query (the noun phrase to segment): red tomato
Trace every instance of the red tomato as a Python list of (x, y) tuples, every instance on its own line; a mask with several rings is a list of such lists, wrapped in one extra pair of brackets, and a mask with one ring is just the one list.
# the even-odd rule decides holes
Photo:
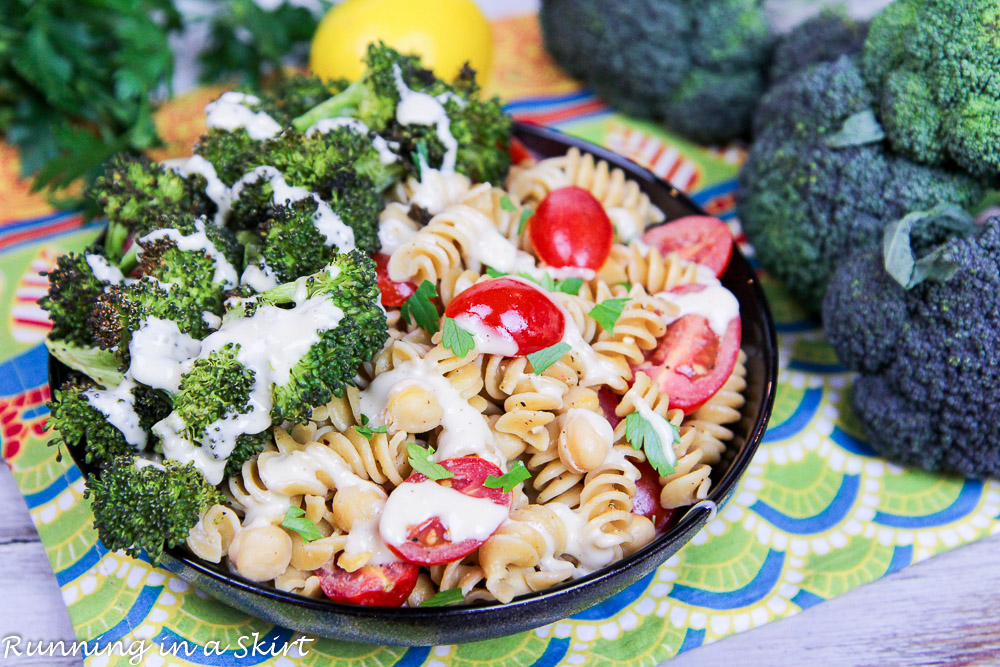
[(733, 247), (733, 236), (727, 225), (717, 218), (706, 216), (686, 216), (649, 229), (642, 237), (645, 242), (658, 248), (663, 255), (675, 251), (683, 258), (704, 265), (713, 271), (719, 278), (724, 273), (731, 259)]
[(353, 572), (349, 572), (334, 563), (331, 570), (324, 568), (314, 571), (320, 578), (321, 589), (328, 598), (336, 602), (381, 607), (398, 607), (402, 605), (414, 588), (420, 567), (403, 561), (379, 565), (366, 565)]
[(529, 222), (529, 237), (538, 257), (545, 263), (554, 267), (576, 267), (597, 270), (604, 264), (610, 253), (614, 236), (614, 228), (601, 203), (587, 190), (574, 186), (552, 190), (541, 202)]
[(661, 487), (659, 483), (659, 476), (648, 462), (644, 461), (635, 464), (641, 474), (640, 478), (636, 483), (636, 491), (633, 501), (632, 513), (650, 518), (658, 532), (663, 532), (671, 525), (676, 514), (676, 510), (662, 508), (660, 501)]
[(381, 302), (383, 306), (392, 307), (399, 307), (417, 290), (417, 286), (410, 282), (396, 282), (391, 280), (388, 275), (387, 265), (390, 258), (388, 254), (378, 253), (374, 257), (376, 264), (377, 283), (381, 294)]
[(501, 277), (477, 284), (462, 292), (450, 302), (445, 311), (447, 318), (466, 317), (476, 320), (482, 325), (497, 332), (503, 337), (512, 339), (517, 346), (516, 356), (524, 356), (561, 342), (565, 329), (565, 317), (557, 305), (540, 289), (524, 281), (506, 277)]
[(599, 402), (605, 417), (609, 422), (612, 428), (616, 428), (621, 421), (621, 418), (617, 416), (615, 411), (618, 405), (621, 401), (621, 396), (616, 395), (611, 389), (606, 386), (602, 386), (598, 391)]
[[(738, 315), (728, 323), (724, 336), (720, 338), (711, 328), (707, 319), (701, 315), (689, 313), (669, 324), (665, 334), (643, 363), (633, 370), (644, 372), (659, 383), (662, 392), (670, 397), (670, 407), (682, 409), (687, 414), (692, 413), (721, 388), (732, 372), (738, 356), (741, 337), (741, 321)], [(671, 291), (682, 293), (700, 290), (703, 286), (694, 284), (678, 287)]]
[[(410, 526), (407, 533), (407, 540), (401, 544), (386, 543), (390, 550), (403, 559), (419, 565), (432, 565), (456, 561), (475, 550), (482, 544), (481, 540), (469, 539), (453, 544), (446, 535), (446, 528), (438, 517), (434, 516), (418, 525)], [(500, 468), (486, 460), (475, 457), (460, 457), (439, 462), (442, 466), (454, 473), (454, 477), (436, 482), (417, 472), (412, 473), (403, 484), (436, 483), (453, 489), (467, 496), (488, 499), (509, 509), (512, 497), (509, 493), (483, 486), (487, 477), (503, 475)]]
[(522, 142), (516, 138), (512, 138), (508, 151), (511, 157), (512, 163), (516, 165), (534, 161), (534, 157), (530, 150), (526, 148)]

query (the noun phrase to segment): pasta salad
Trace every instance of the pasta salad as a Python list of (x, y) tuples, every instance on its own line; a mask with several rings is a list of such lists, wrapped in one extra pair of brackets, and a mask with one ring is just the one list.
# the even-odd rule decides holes
[(739, 303), (717, 280), (728, 261), (728, 236), (719, 250), (717, 221), (685, 219), (653, 230), (646, 238), (672, 250), (666, 254), (643, 241), (641, 231), (664, 217), (622, 172), (573, 149), (565, 156), (514, 166), (504, 188), (429, 168), (398, 186), (379, 219), (378, 281), (390, 331), (384, 348), (358, 371), (356, 386), (312, 412), (308, 421), (275, 429), (274, 441), (228, 481), (228, 500), (206, 511), (186, 542), (194, 554), (216, 563), (225, 557), (236, 574), (285, 590), (344, 602), (397, 606), (512, 599), (600, 569), (648, 544), (684, 508), (707, 498), (713, 464), (719, 461), (744, 402), (745, 368), (739, 346)]

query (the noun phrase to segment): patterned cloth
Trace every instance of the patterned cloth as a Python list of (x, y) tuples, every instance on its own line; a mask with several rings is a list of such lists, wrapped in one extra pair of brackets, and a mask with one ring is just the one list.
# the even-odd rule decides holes
[[(875, 457), (848, 410), (849, 375), (838, 365), (815, 323), (805, 318), (767, 275), (762, 275), (778, 324), (781, 354), (778, 397), (765, 441), (729, 505), (692, 542), (651, 575), (606, 602), (558, 623), (510, 637), (462, 646), (388, 648), (319, 640), (281, 657), (281, 649), (300, 635), (246, 616), (208, 598), (174, 576), (138, 560), (107, 551), (97, 540), (79, 469), (46, 444), (47, 356), (41, 342), (50, 326), (36, 303), (47, 287), (39, 272), (50, 268), (58, 254), (84, 248), (99, 233), (98, 225), (83, 226), (79, 215), (52, 211), (17, 178), (14, 152), (0, 144), (0, 318), (0, 424), (3, 453), (40, 534), (77, 633), (93, 650), (119, 640), (144, 640), (152, 648), (145, 664), (288, 665), (511, 665), (656, 664), (682, 651), (779, 619), (943, 551), (998, 531), (999, 486), (905, 469)], [(491, 88), (509, 100), (514, 115), (548, 124), (619, 151), (690, 192), (702, 206), (733, 224), (734, 176), (743, 153), (739, 148), (703, 149), (672, 136), (656, 126), (608, 112), (598, 100), (559, 73), (543, 53), (534, 17), (520, 17), (495, 23), (498, 55)], [(159, 115), (159, 128), (170, 144), (157, 158), (186, 154), (203, 127), (201, 108), (218, 90), (201, 90), (170, 103)], [(269, 653), (242, 657), (240, 638), (257, 638)], [(127, 664), (129, 657), (90, 657), (88, 664)]]

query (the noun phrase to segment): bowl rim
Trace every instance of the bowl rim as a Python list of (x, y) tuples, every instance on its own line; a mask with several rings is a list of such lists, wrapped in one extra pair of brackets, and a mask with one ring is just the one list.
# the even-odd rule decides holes
[[(340, 603), (324, 598), (311, 598), (294, 593), (279, 590), (262, 582), (253, 582), (234, 573), (221, 571), (224, 565), (207, 563), (178, 547), (164, 550), (158, 566), (183, 575), (186, 568), (239, 592), (304, 610), (364, 620), (390, 621), (400, 619), (417, 621), (484, 620), (499, 609), (508, 612), (545, 605), (550, 599), (573, 595), (598, 584), (643, 561), (652, 558), (701, 522), (711, 519), (716, 509), (699, 504), (690, 507), (671, 528), (638, 551), (592, 573), (543, 590), (522, 595), (507, 603), (491, 601), (457, 606), (429, 607), (375, 607)], [(733, 259), (745, 263), (751, 289), (763, 323), (761, 347), (769, 358), (763, 382), (764, 403), (748, 431), (742, 449), (733, 457), (721, 479), (709, 491), (709, 500), (715, 499), (719, 508), (728, 499), (760, 445), (775, 399), (778, 370), (777, 335), (769, 305), (759, 280), (738, 246), (734, 246)], [(603, 147), (545, 126), (513, 121), (513, 136), (525, 135), (562, 144), (567, 149), (576, 148), (621, 169), (645, 191), (650, 188), (666, 188), (668, 195), (690, 210), (692, 215), (709, 215), (684, 192), (624, 156)], [(66, 368), (49, 353), (49, 384), (67, 372)], [(71, 458), (84, 474), (94, 470), (93, 466), (67, 446)]]

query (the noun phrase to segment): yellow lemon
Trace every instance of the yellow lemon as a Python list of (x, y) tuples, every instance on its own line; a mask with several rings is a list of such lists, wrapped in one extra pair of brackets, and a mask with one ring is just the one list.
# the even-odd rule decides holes
[(492, 39), (489, 24), (473, 0), (346, 0), (330, 10), (320, 23), (311, 45), (310, 64), (313, 73), (323, 78), (347, 78), (355, 81), (363, 72), (362, 59), (369, 43), (380, 39), (403, 53), (419, 55), (424, 65), (446, 80), (453, 78), (467, 60), (479, 74), (479, 82), (486, 81), (492, 57)]

